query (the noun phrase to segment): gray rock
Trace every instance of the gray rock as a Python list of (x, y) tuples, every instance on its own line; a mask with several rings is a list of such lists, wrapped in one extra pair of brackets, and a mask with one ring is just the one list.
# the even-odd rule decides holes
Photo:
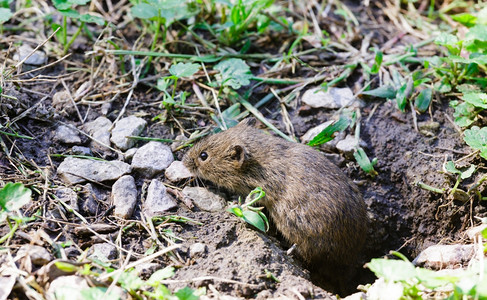
[[(25, 64), (34, 65), (38, 66), (43, 65), (47, 62), (47, 58), (46, 54), (42, 51), (38, 50), (32, 54), (24, 63)], [(14, 56), (14, 60), (21, 61), (26, 57), (31, 54), (34, 49), (29, 45), (25, 44), (19, 47), (17, 52)]]
[(97, 243), (92, 246), (92, 253), (89, 258), (94, 258), (98, 259), (102, 261), (106, 261), (116, 259), (118, 256), (117, 248), (113, 245), (109, 243)]
[(156, 271), (160, 269), (162, 269), (161, 265), (157, 263), (150, 262), (148, 263), (144, 263), (136, 265), (135, 268), (136, 272), (141, 276), (147, 276), (147, 277)]
[(87, 281), (81, 276), (72, 275), (70, 276), (63, 276), (59, 277), (52, 281), (46, 294), (46, 297), (48, 300), (63, 299), (80, 300), (85, 298), (81, 295), (81, 291), (89, 288)]
[(326, 122), (310, 129), (301, 137), (301, 142), (305, 144), (306, 144), (312, 140), (315, 137), (323, 130), (334, 122), (333, 120), (330, 120)]
[(338, 141), (337, 145), (336, 143), (336, 148), (347, 156), (353, 155), (353, 153), (358, 146), (365, 147), (366, 147), (366, 144), (362, 141), (361, 141), (357, 143), (357, 139), (353, 136), (352, 135), (348, 135), (342, 140)]
[(191, 258), (198, 257), (199, 257), (205, 254), (207, 248), (205, 244), (201, 243), (195, 243), (191, 245), (189, 249)]
[(316, 87), (308, 90), (303, 94), (302, 98), (302, 102), (313, 108), (317, 108), (338, 109), (344, 107), (352, 106), (356, 100), (351, 89), (349, 88), (337, 88), (333, 87), (329, 88), (327, 92), (324, 92), (320, 87)]
[(19, 257), (29, 256), (31, 260), (34, 265), (44, 265), (50, 262), (53, 258), (53, 257), (44, 247), (33, 245), (26, 244), (26, 245), (21, 246), (17, 253)]
[(136, 204), (137, 198), (137, 191), (134, 178), (129, 175), (125, 175), (120, 178), (116, 181), (112, 187), (111, 197), (113, 205), (115, 205), (114, 214), (119, 217), (126, 219), (130, 218), (132, 215)]
[(59, 125), (56, 129), (54, 135), (54, 140), (65, 144), (77, 144), (81, 143), (81, 140), (77, 130), (65, 125)]
[(193, 176), (189, 170), (184, 166), (183, 162), (179, 161), (173, 161), (170, 166), (166, 169), (165, 174), (166, 178), (173, 182), (177, 182), (182, 180), (185, 179), (191, 178)]
[(128, 149), (124, 154), (124, 158), (126, 161), (132, 159), (136, 152), (137, 152), (138, 148), (130, 148), (132, 149)]
[(147, 177), (150, 178), (163, 171), (174, 161), (174, 158), (171, 149), (167, 146), (159, 142), (152, 141), (139, 148), (132, 159), (132, 168)]
[(413, 264), (423, 267), (438, 270), (448, 268), (457, 268), (465, 265), (474, 257), (475, 253), (475, 245), (472, 244), (468, 245), (455, 244), (457, 245), (434, 245), (429, 247), (424, 250), (414, 259)]
[(97, 215), (99, 211), (99, 206), (98, 202), (102, 202), (106, 200), (107, 196), (103, 194), (90, 183), (88, 183), (83, 186), (82, 195), (83, 193), (83, 202), (81, 208), (82, 206), (83, 211), (89, 214), (90, 215)]
[(176, 207), (177, 205), (176, 201), (168, 194), (166, 188), (162, 182), (156, 179), (153, 179), (150, 184), (147, 191), (147, 196), (146, 200), (143, 205), (143, 209), (145, 214), (151, 217), (162, 214), (164, 212)]
[(178, 135), (171, 144), (170, 146), (172, 151), (175, 152), (177, 149), (179, 147), (186, 143), (189, 139), (186, 136), (182, 135)]
[(71, 150), (74, 155), (92, 156), (92, 153), (90, 148), (82, 146), (73, 146)]
[(56, 189), (55, 193), (56, 197), (57, 197), (65, 203), (71, 206), (74, 210), (79, 211), (78, 200), (78, 196), (76, 192), (69, 188), (64, 187), (60, 187)]
[(221, 211), (226, 207), (226, 202), (224, 198), (202, 187), (185, 187), (182, 192), (185, 198), (189, 198), (199, 209), (206, 211), (213, 212)]
[[(109, 131), (112, 126), (112, 122), (108, 118), (101, 116), (93, 121), (86, 123), (83, 127), (86, 132), (93, 137), (90, 145), (93, 150), (102, 152), (102, 153), (110, 151), (106, 146), (110, 146), (110, 131)], [(95, 141), (101, 142), (99, 143)]]
[(116, 123), (111, 133), (112, 135), (110, 140), (121, 150), (126, 150), (134, 146), (137, 140), (132, 139), (128, 139), (127, 136), (138, 136), (144, 129), (147, 123), (144, 119), (133, 116), (129, 116), (129, 117), (121, 119)]
[(70, 184), (82, 183), (88, 180), (90, 181), (97, 182), (111, 181), (116, 180), (122, 176), (131, 172), (131, 166), (121, 161), (103, 161), (88, 159), (84, 159), (68, 157), (59, 165), (57, 172), (64, 181)]

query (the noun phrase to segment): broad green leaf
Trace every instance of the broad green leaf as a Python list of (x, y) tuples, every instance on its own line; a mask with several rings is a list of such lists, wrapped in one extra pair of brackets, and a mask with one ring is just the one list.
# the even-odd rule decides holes
[(178, 299), (179, 300), (198, 300), (199, 298), (199, 297), (195, 295), (193, 290), (187, 286), (181, 289), (180, 289), (176, 292), (174, 294)]
[(342, 117), (337, 121), (336, 121), (332, 124), (331, 124), (324, 129), (307, 144), (310, 146), (317, 146), (325, 143), (333, 139), (333, 134), (336, 132), (345, 130), (349, 125), (351, 121), (347, 118)]
[(440, 93), (447, 93), (451, 91), (452, 89), (452, 87), (450, 83), (447, 79), (444, 79), (444, 80), (436, 82), (434, 85), (434, 90), (439, 92)]
[(446, 171), (453, 174), (461, 174), (461, 171), (456, 168), (453, 161), (447, 161), (444, 165)]
[(367, 173), (373, 176), (377, 175), (378, 174), (376, 170), (374, 168), (376, 161), (375, 159), (371, 162), (364, 150), (360, 147), (358, 147), (354, 154), (353, 154), (357, 162), (362, 169)]
[(428, 108), (431, 102), (432, 98), (432, 89), (430, 88), (426, 88), (421, 91), (415, 100), (415, 107), (421, 112), (425, 112)]
[(480, 128), (474, 125), (471, 129), (467, 129), (464, 133), (464, 141), (471, 147), (475, 149), (480, 150), (480, 156), (484, 158), (485, 159), (487, 159), (487, 127)]
[(476, 166), (475, 165), (471, 165), (466, 171), (462, 172), (461, 177), (462, 179), (466, 179), (471, 177), (475, 171), (476, 170)]
[(80, 14), (79, 12), (73, 9), (69, 8), (65, 10), (59, 10), (60, 13), (65, 16), (69, 18), (78, 19), (79, 19), (81, 15)]
[(457, 46), (458, 42), (459, 42), (458, 38), (454, 35), (447, 33), (442, 32), (435, 40), (435, 43), (439, 45), (448, 46)]
[(455, 108), (455, 113), (454, 111), (453, 115), (455, 118), (455, 122), (458, 126), (463, 127), (467, 127), (471, 125), (475, 120), (476, 116), (476, 110), (474, 106), (466, 102), (459, 103), (458, 101), (451, 101), (450, 106)]
[(451, 283), (457, 282), (459, 278), (456, 276), (447, 275), (433, 271), (428, 269), (420, 268), (416, 268), (416, 277), (422, 284), (431, 289), (442, 287)]
[(146, 3), (140, 3), (136, 5), (134, 5), (131, 9), (131, 14), (135, 17), (143, 19), (150, 19), (157, 18), (158, 16), (158, 10), (154, 7)]
[(384, 85), (375, 89), (367, 91), (364, 91), (360, 94), (381, 98), (391, 99), (395, 98), (396, 94), (396, 90), (393, 86), (389, 85)]
[(365, 265), (378, 277), (382, 277), (387, 280), (396, 281), (404, 281), (415, 277), (417, 273), (413, 264), (409, 262), (401, 260), (383, 259), (373, 259)]
[(485, 109), (487, 109), (487, 94), (485, 93), (467, 93), (460, 97), (464, 100), (464, 101), (474, 106), (479, 107)]
[(82, 22), (89, 23), (96, 23), (96, 24), (101, 26), (105, 24), (105, 20), (101, 17), (88, 14), (84, 14), (79, 16), (81, 17), (79, 18)]
[(91, 1), (92, 0), (53, 0), (53, 3), (55, 7), (59, 10), (65, 10), (78, 5), (84, 5)]
[(59, 261), (57, 261), (54, 263), (57, 268), (62, 271), (67, 272), (71, 272), (73, 273), (79, 270), (79, 267), (74, 265), (70, 263)]
[(0, 23), (3, 23), (8, 21), (13, 15), (13, 14), (9, 8), (0, 8)]
[(264, 232), (266, 232), (266, 225), (264, 221), (258, 213), (250, 210), (245, 210), (247, 211), (243, 211), (243, 219), (249, 224), (255, 227), (261, 231)]
[(160, 284), (161, 280), (168, 279), (166, 278), (170, 278), (175, 275), (174, 267), (170, 266), (168, 266), (153, 273), (147, 281), (146, 283), (149, 285), (154, 286)]
[[(30, 189), (24, 187), (23, 183), (7, 183), (0, 191), (0, 212), (9, 213), (7, 212), (15, 211), (19, 209), (23, 206), (27, 204), (31, 201), (31, 193), (32, 193)], [(0, 217), (0, 222), (4, 220), (6, 216), (5, 214), (2, 214), (3, 217)]]
[(144, 281), (139, 277), (136, 271), (132, 269), (133, 270), (126, 271), (121, 274), (118, 280), (118, 283), (120, 283), (121, 287), (129, 291), (133, 290), (133, 291), (138, 289), (144, 285)]
[(453, 20), (454, 20), (468, 27), (471, 27), (475, 25), (477, 21), (477, 17), (472, 15), (468, 13), (463, 13), (459, 14), (451, 16)]
[(199, 70), (200, 66), (199, 64), (193, 63), (184, 63), (180, 62), (180, 63), (171, 66), (169, 70), (170, 73), (174, 76), (179, 77), (177, 78), (185, 77), (189, 77), (193, 75)]
[(232, 58), (220, 62), (213, 68), (221, 73), (217, 77), (217, 78), (221, 86), (230, 86), (236, 90), (243, 86), (250, 84), (250, 80), (252, 77), (249, 66), (242, 59)]

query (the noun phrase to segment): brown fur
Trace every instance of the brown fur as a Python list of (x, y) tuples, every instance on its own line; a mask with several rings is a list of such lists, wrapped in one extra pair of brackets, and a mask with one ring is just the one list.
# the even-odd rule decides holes
[[(212, 182), (219, 186), (243, 195), (247, 194), (256, 187), (262, 187), (267, 196), (258, 203), (266, 207), (277, 228), (288, 241), (297, 245), (298, 254), (309, 264), (317, 262), (328, 262), (332, 264), (349, 265), (354, 263), (364, 242), (367, 231), (366, 209), (358, 188), (340, 169), (327, 159), (318, 151), (305, 145), (290, 142), (270, 135), (253, 127), (248, 119), (230, 129), (207, 138), (194, 145), (185, 156), (183, 161), (187, 168), (196, 176)], [(206, 152), (208, 157), (203, 161), (200, 157), (201, 152)]]

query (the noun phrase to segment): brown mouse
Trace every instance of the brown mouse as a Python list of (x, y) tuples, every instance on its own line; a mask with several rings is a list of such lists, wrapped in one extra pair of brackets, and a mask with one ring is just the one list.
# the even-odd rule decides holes
[(297, 245), (298, 254), (307, 264), (326, 263), (333, 265), (354, 265), (365, 240), (367, 232), (367, 216), (365, 204), (357, 187), (339, 168), (326, 158), (317, 150), (302, 144), (290, 142), (266, 133), (253, 127), (255, 119), (246, 119), (234, 127), (206, 138), (195, 144), (183, 158), (184, 165), (196, 176), (212, 182), (219, 186), (244, 196), (257, 187), (261, 187), (267, 195), (257, 204), (265, 206), (277, 228), (288, 242)]

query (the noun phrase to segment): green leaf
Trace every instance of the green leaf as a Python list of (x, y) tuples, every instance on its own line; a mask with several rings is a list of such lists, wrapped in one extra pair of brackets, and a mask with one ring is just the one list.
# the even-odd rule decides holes
[(175, 275), (174, 267), (170, 266), (169, 266), (162, 269), (158, 270), (152, 274), (146, 283), (152, 286), (156, 286), (160, 284), (161, 280), (168, 279), (166, 278), (170, 278)]
[(332, 124), (331, 124), (324, 129), (307, 144), (310, 146), (317, 146), (325, 143), (333, 139), (333, 134), (336, 132), (345, 130), (349, 125), (350, 124), (350, 120), (349, 119), (344, 117), (340, 117), (340, 119)]
[(80, 14), (79, 12), (73, 9), (69, 8), (65, 10), (59, 10), (60, 13), (65, 16), (69, 18), (78, 19), (79, 19), (81, 15)]
[(79, 18), (82, 22), (89, 23), (94, 23), (98, 25), (102, 26), (106, 23), (105, 22), (104, 18), (97, 16), (88, 14), (84, 14), (79, 16), (81, 17)]
[(3, 23), (8, 21), (13, 15), (13, 14), (9, 8), (0, 8), (0, 23)]
[(466, 102), (467, 102), (472, 105), (480, 108), (487, 109), (487, 94), (485, 93), (467, 93), (460, 97)]
[(456, 168), (453, 161), (447, 161), (444, 165), (446, 171), (453, 174), (461, 174), (461, 171)]
[(146, 3), (141, 3), (134, 5), (131, 9), (131, 13), (134, 17), (144, 19), (150, 19), (157, 18), (158, 16), (158, 10), (152, 6)]
[(378, 174), (374, 167), (376, 160), (373, 160), (373, 162), (370, 161), (364, 150), (360, 147), (358, 147), (354, 154), (353, 154), (357, 162), (362, 169), (367, 173), (373, 176), (377, 175)]
[(245, 210), (247, 211), (243, 211), (243, 219), (249, 224), (255, 227), (261, 231), (264, 232), (266, 232), (266, 225), (264, 221), (260, 215), (256, 212), (249, 210)]
[(177, 78), (185, 77), (189, 77), (193, 75), (199, 70), (200, 66), (199, 64), (193, 63), (184, 63), (180, 62), (180, 63), (171, 66), (169, 70), (170, 73), (174, 76), (179, 77)]
[(415, 100), (415, 107), (421, 112), (425, 112), (428, 108), (431, 102), (432, 98), (432, 89), (430, 88), (426, 88), (421, 91)]
[(80, 291), (80, 298), (84, 300), (117, 300), (121, 299), (117, 292), (112, 290), (108, 294), (107, 292), (108, 288), (104, 287), (92, 287), (90, 288), (84, 289)]
[(475, 149), (480, 150), (480, 156), (484, 158), (485, 159), (487, 159), (487, 127), (480, 128), (474, 125), (471, 129), (467, 129), (464, 133), (464, 139), (467, 144), (471, 147)]
[(415, 277), (416, 272), (415, 268), (413, 264), (409, 262), (401, 260), (381, 259), (372, 259), (366, 266), (378, 277), (382, 277), (387, 280), (396, 281), (404, 281)]
[(453, 20), (454, 20), (468, 27), (471, 27), (475, 25), (477, 21), (477, 17), (472, 15), (468, 13), (463, 13), (459, 14), (451, 16)]
[(221, 73), (217, 78), (221, 86), (230, 86), (236, 90), (243, 86), (250, 84), (250, 80), (252, 77), (249, 66), (242, 59), (232, 58), (220, 62), (213, 68)]
[(178, 290), (174, 295), (178, 297), (179, 300), (198, 300), (199, 298), (199, 297), (195, 295), (193, 290), (192, 289), (188, 287), (184, 287), (184, 288)]
[(74, 265), (70, 263), (59, 261), (57, 261), (54, 263), (57, 268), (62, 271), (68, 273), (73, 272), (73, 273), (79, 270), (80, 269), (79, 267)]
[(31, 201), (31, 195), (32, 193), (30, 189), (24, 187), (23, 183), (13, 183), (9, 182), (0, 191), (0, 223), (5, 219), (8, 212), (19, 210), (23, 206), (27, 204)]
[(476, 170), (476, 166), (475, 165), (471, 165), (466, 171), (462, 172), (461, 177), (462, 179), (466, 179), (471, 177)]
[(133, 291), (137, 290), (144, 285), (144, 281), (138, 276), (137, 272), (133, 269), (132, 270), (126, 271), (119, 276), (118, 282), (120, 283), (121, 287), (129, 291)]
[(453, 115), (455, 118), (455, 122), (458, 126), (463, 127), (467, 127), (471, 125), (475, 120), (477, 114), (474, 106), (466, 102), (459, 103), (458, 101), (451, 101), (450, 106), (455, 108), (455, 113), (454, 111)]
[(396, 101), (399, 109), (404, 112), (411, 90), (412, 80), (408, 80), (408, 82), (404, 83), (399, 89), (397, 92), (396, 97)]
[(384, 85), (375, 89), (367, 91), (363, 91), (361, 94), (380, 98), (393, 99), (396, 95), (396, 89), (391, 85)]
[(234, 214), (236, 216), (240, 218), (244, 217), (243, 216), (243, 213), (241, 208), (239, 207), (230, 207), (232, 208), (228, 208), (227, 211)]

